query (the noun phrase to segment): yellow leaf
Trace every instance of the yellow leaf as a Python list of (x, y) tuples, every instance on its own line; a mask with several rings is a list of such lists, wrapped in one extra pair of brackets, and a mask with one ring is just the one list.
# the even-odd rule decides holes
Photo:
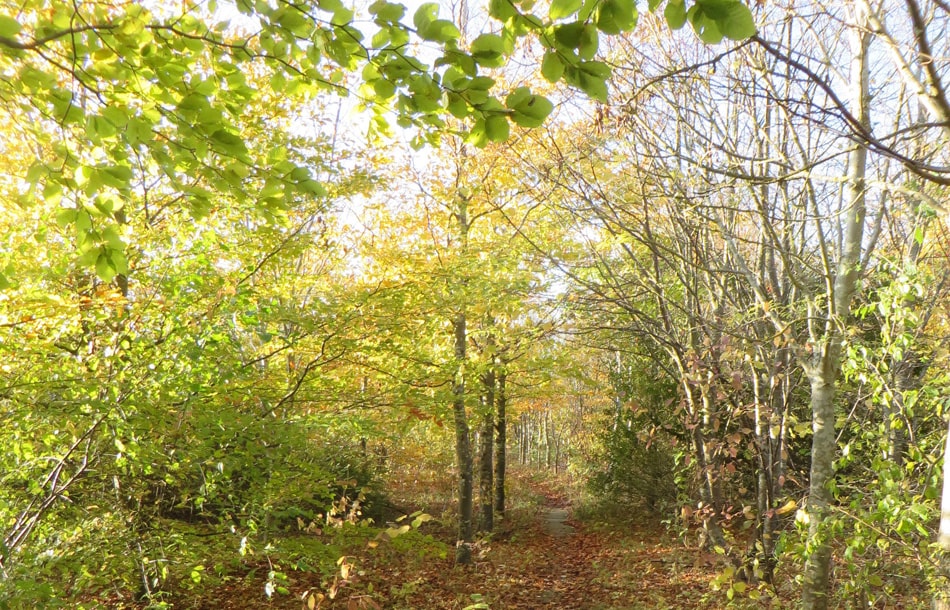
[(775, 510), (775, 514), (779, 515), (783, 515), (791, 512), (797, 509), (798, 507), (797, 503), (793, 500), (789, 500), (786, 504), (779, 508)]

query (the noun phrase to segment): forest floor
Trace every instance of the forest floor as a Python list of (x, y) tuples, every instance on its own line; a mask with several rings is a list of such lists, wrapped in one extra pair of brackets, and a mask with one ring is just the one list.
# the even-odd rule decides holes
[[(715, 608), (727, 605), (724, 593), (711, 591), (710, 584), (724, 568), (716, 555), (699, 553), (668, 532), (663, 524), (632, 509), (624, 516), (574, 518), (566, 479), (518, 469), (512, 473), (511, 511), (492, 536), (476, 543), (474, 565), (457, 567), (454, 562), (454, 531), (448, 524), (433, 519), (399, 537), (354, 538), (334, 575), (291, 568), (287, 556), (243, 561), (244, 573), (228, 577), (174, 601), (175, 608), (227, 610), (266, 608), (304, 609), (308, 608), (458, 610), (635, 609), (668, 609)], [(400, 506), (419, 507), (437, 516), (452, 513), (451, 487), (437, 491), (418, 481), (393, 495)], [(264, 593), (270, 571), (281, 574), (275, 583), (284, 589), (267, 598)], [(760, 599), (758, 607), (779, 607)], [(431, 506), (418, 503), (428, 494)]]

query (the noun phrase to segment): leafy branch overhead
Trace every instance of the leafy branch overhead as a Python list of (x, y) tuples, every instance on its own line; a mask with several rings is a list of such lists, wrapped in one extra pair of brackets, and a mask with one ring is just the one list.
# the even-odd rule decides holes
[[(550, 82), (563, 81), (605, 102), (610, 66), (595, 60), (600, 32), (612, 35), (632, 30), (638, 18), (635, 0), (555, 0), (545, 11), (533, 12), (533, 1), (491, 0), (488, 12), (500, 23), (499, 31), (480, 35), (465, 46), (457, 25), (440, 17), (437, 3), (422, 4), (408, 20), (406, 5), (378, 0), (368, 7), (373, 26), (367, 26), (340, 0), (266, 3), (238, 0), (239, 25), (212, 22), (217, 6), (186, 2), (179, 12), (149, 10), (139, 3), (122, 4), (35, 2), (8, 8), (0, 20), (0, 65), (7, 75), (0, 88), (13, 113), (31, 119), (22, 128), (41, 154), (24, 179), (32, 187), (22, 203), (41, 200), (62, 202), (61, 225), (73, 228), (81, 265), (94, 265), (104, 281), (128, 272), (126, 244), (135, 238), (125, 225), (138, 210), (145, 186), (157, 180), (196, 218), (211, 212), (212, 193), (222, 193), (257, 210), (279, 213), (296, 198), (322, 197), (326, 190), (278, 144), (263, 150), (248, 139), (245, 112), (252, 100), (294, 98), (328, 90), (347, 95), (358, 72), (357, 97), (373, 111), (371, 134), (388, 134), (392, 115), (400, 128), (416, 128), (418, 146), (447, 131), (446, 114), (463, 120), (469, 141), (479, 146), (507, 139), (511, 123), (524, 127), (538, 127), (554, 108), (547, 99), (522, 87), (506, 95), (485, 71), (504, 66), (520, 38), (535, 37), (546, 50), (540, 71)], [(740, 0), (698, 0), (690, 5), (673, 0), (663, 10), (674, 29), (689, 21), (705, 42), (745, 38), (755, 33), (750, 10)], [(437, 49), (431, 65), (413, 54), (413, 42)], [(651, 0), (649, 10), (658, 11), (663, 3)]]

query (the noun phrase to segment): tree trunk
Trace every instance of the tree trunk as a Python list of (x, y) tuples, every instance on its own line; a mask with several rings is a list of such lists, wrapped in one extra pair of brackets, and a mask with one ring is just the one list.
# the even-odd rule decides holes
[(757, 483), (757, 534), (758, 555), (760, 562), (762, 579), (767, 583), (771, 583), (774, 566), (774, 548), (773, 537), (774, 525), (772, 511), (773, 503), (771, 479), (772, 475), (771, 446), (769, 428), (769, 421), (758, 372), (753, 365), (751, 377), (753, 381), (755, 433), (758, 466)]
[(831, 547), (826, 524), (833, 499), (830, 488), (833, 477), (833, 462), (836, 451), (835, 424), (835, 384), (838, 373), (836, 366), (840, 357), (840, 346), (838, 337), (831, 337), (821, 349), (825, 352), (820, 365), (809, 371), (813, 433), (809, 491), (806, 508), (808, 519), (808, 555), (805, 563), (802, 605), (803, 610), (824, 610), (828, 608), (828, 602), (831, 567)]
[(479, 504), (480, 508), (479, 531), (484, 532), (491, 532), (493, 528), (493, 458), (495, 423), (494, 411), (495, 401), (495, 372), (491, 368), (482, 378), (483, 387), (482, 414), (482, 422), (479, 443)]
[(453, 408), (456, 433), (456, 452), (459, 481), (458, 491), (459, 517), (457, 541), (456, 562), (460, 564), (472, 563), (471, 544), (473, 537), (473, 470), (470, 434), (465, 405), (466, 314), (460, 312), (453, 322), (455, 338), (455, 354), (458, 365), (453, 391), (454, 395)]
[[(950, 423), (948, 423), (948, 432), (945, 444), (943, 472), (943, 485), (941, 507), (941, 514), (938, 537), (938, 547), (942, 555), (939, 559), (941, 572), (945, 583), (950, 582), (950, 543)], [(950, 587), (946, 583), (936, 594), (933, 601), (933, 610), (950, 610)]]
[(716, 503), (714, 487), (716, 475), (708, 458), (702, 413), (702, 409), (696, 408), (696, 398), (691, 382), (684, 377), (682, 385), (693, 421), (692, 426), (691, 438), (693, 446), (693, 454), (700, 479), (699, 493), (703, 506), (701, 517), (703, 522), (703, 547), (717, 547), (726, 548), (726, 542), (720, 524), (720, 508)]
[(494, 459), (494, 511), (501, 516), (505, 514), (506, 449), (507, 419), (506, 372), (502, 369), (497, 376), (495, 448)]
[(546, 432), (545, 428), (546, 424), (546, 419), (539, 414), (535, 412), (534, 417), (537, 421), (534, 427), (536, 431), (537, 435), (536, 439), (534, 443), (535, 447), (536, 464), (535, 465), (537, 470), (541, 470), (543, 465), (543, 457), (542, 450)]
[(553, 417), (549, 411), (545, 411), (544, 418), (545, 424), (544, 428), (545, 432), (544, 445), (545, 443), (545, 451), (544, 460), (545, 468), (549, 470), (552, 468), (552, 464), (554, 449), (554, 440)]
[(519, 438), (520, 460), (521, 465), (524, 466), (528, 465), (528, 424), (526, 414), (522, 413), (520, 420), (520, 424), (519, 428), (520, 434)]
[[(849, 156), (847, 170), (845, 224), (842, 231), (842, 244), (827, 316), (822, 337), (817, 337), (813, 332), (811, 341), (812, 357), (806, 368), (811, 388), (812, 427), (813, 432), (809, 491), (806, 509), (809, 527), (802, 597), (802, 610), (826, 610), (829, 606), (832, 552), (827, 525), (832, 500), (833, 462), (836, 451), (835, 418), (835, 386), (840, 374), (842, 343), (845, 338), (844, 328), (849, 318), (851, 301), (859, 276), (866, 209), (865, 188), (867, 149), (858, 144)], [(864, 127), (869, 129), (869, 77), (867, 57), (870, 36), (867, 27), (867, 14), (863, 6), (854, 6), (852, 16), (850, 81), (852, 88), (851, 106), (853, 115)]]

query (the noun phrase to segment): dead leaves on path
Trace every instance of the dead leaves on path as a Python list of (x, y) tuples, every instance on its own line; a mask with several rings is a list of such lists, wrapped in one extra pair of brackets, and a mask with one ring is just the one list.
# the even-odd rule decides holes
[(534, 522), (520, 528), (501, 532), (473, 566), (455, 566), (448, 560), (401, 566), (396, 561), (379, 561), (365, 567), (384, 608), (459, 609), (470, 605), (472, 596), (481, 595), (492, 610), (599, 609), (670, 606), (680, 608), (709, 608), (701, 599), (709, 592), (709, 582), (716, 570), (706, 565), (695, 566), (687, 548), (665, 539), (657, 523), (619, 536), (615, 531), (593, 531), (576, 522), (569, 522), (578, 532), (571, 536), (554, 537), (544, 533), (540, 515)]
[[(632, 525), (599, 528), (570, 520), (566, 523), (575, 528), (575, 534), (555, 537), (544, 532), (544, 514), (553, 507), (565, 508), (568, 503), (555, 490), (542, 487), (534, 491), (545, 498), (544, 508), (532, 507), (532, 514), (516, 514), (488, 541), (479, 542), (476, 562), (470, 566), (454, 566), (450, 553), (444, 558), (418, 547), (382, 542), (349, 552), (343, 563), (346, 568), (328, 583), (315, 573), (288, 572), (288, 595), (267, 600), (260, 599), (260, 584), (247, 580), (208, 592), (207, 604), (199, 607), (221, 609), (284, 608), (296, 610), (378, 610), (387, 609), (442, 610), (490, 609), (495, 610), (598, 610), (667, 607), (682, 608), (709, 608), (710, 581), (718, 571), (717, 566), (695, 561), (696, 553), (666, 535), (661, 525), (648, 519)], [(451, 545), (453, 536), (451, 531), (429, 522), (427, 532)]]

